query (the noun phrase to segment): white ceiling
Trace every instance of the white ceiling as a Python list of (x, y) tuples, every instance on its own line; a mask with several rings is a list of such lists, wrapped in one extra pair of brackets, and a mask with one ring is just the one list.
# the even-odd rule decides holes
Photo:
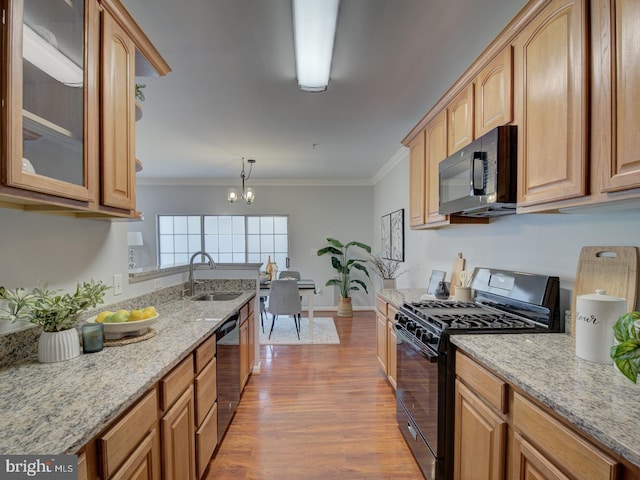
[(137, 156), (145, 166), (137, 181), (152, 183), (162, 179), (178, 182), (202, 181), (216, 183), (239, 178), (242, 157), (256, 159), (251, 183), (370, 183), (383, 166), (403, 148), (399, 142), (524, 5), (525, 0), (341, 0), (330, 83), (326, 93), (301, 93), (296, 82), (290, 0), (122, 0), (125, 5), (174, 71), (162, 78), (137, 78), (138, 83), (146, 84), (143, 118), (137, 123)]

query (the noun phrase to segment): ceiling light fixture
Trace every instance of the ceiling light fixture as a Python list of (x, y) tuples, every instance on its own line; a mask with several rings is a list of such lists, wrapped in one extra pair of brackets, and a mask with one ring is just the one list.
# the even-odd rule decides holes
[[(37, 33), (26, 24), (23, 24), (23, 58), (47, 74), (65, 85), (73, 87), (82, 87), (83, 83), (83, 70), (54, 46)], [(55, 42), (55, 37), (50, 38)]]
[(255, 196), (253, 189), (250, 187), (245, 187), (245, 180), (249, 180), (251, 173), (253, 164), (257, 161), (254, 159), (248, 159), (246, 163), (249, 163), (249, 172), (245, 176), (245, 169), (244, 156), (242, 159), (242, 170), (240, 175), (242, 182), (242, 190), (240, 194), (236, 189), (232, 188), (228, 189), (228, 193), (227, 198), (230, 203), (236, 203), (241, 197), (249, 206), (254, 202)]
[(326, 90), (329, 82), (330, 72), (340, 0), (292, 0), (297, 78), (301, 90), (311, 92), (321, 92)]

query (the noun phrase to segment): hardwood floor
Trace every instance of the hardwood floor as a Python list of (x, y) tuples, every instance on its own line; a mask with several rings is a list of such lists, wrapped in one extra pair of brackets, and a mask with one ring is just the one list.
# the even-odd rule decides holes
[[(218, 452), (211, 461), (204, 479), (209, 480), (276, 479), (280, 480), (311, 479), (423, 479), (422, 475), (396, 424), (395, 415), (395, 398), (392, 387), (388, 383), (376, 358), (375, 312), (356, 312), (352, 319), (334, 317), (341, 344), (337, 345), (261, 346), (262, 372), (252, 376), (244, 391), (240, 405)], [(318, 312), (317, 316), (332, 316), (329, 312)]]

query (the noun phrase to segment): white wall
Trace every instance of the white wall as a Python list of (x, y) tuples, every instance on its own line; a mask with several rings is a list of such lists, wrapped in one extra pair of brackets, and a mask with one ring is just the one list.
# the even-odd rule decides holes
[(561, 309), (570, 309), (570, 294), (573, 288), (581, 246), (610, 246), (623, 245), (640, 246), (640, 209), (598, 214), (534, 214), (512, 215), (495, 218), (487, 225), (457, 225), (435, 230), (411, 230), (408, 226), (408, 153), (406, 152), (392, 169), (376, 184), (374, 207), (375, 245), (380, 246), (380, 217), (399, 208), (405, 208), (405, 267), (411, 270), (398, 278), (398, 288), (425, 288), (432, 268), (451, 272), (454, 259), (458, 252), (462, 252), (467, 261), (467, 270), (480, 266), (498, 268), (558, 276), (561, 281)]
[[(122, 274), (125, 292), (128, 288), (127, 271), (126, 222), (80, 219), (70, 217), (26, 212), (0, 208), (0, 237), (2, 248), (0, 248), (0, 284), (10, 288), (44, 286), (55, 289), (59, 288), (67, 290), (75, 288), (76, 282), (91, 279), (102, 280), (111, 286), (114, 274)], [(107, 303), (114, 299), (110, 290), (104, 299)], [(123, 294), (122, 298), (133, 295)]]
[[(252, 186), (256, 192), (256, 201), (250, 207), (243, 203), (229, 204), (226, 200), (227, 186), (199, 185), (181, 186), (139, 185), (137, 189), (138, 209), (144, 212), (144, 221), (129, 224), (129, 230), (142, 232), (145, 244), (140, 255), (141, 266), (156, 265), (156, 215), (161, 214), (282, 214), (290, 215), (290, 269), (300, 271), (303, 277), (315, 279), (322, 292), (314, 298), (314, 305), (332, 307), (337, 304), (337, 290), (333, 287), (324, 287), (324, 283), (335, 275), (328, 256), (320, 257), (311, 254), (312, 249), (316, 250), (326, 245), (326, 237), (334, 237), (344, 242), (356, 240), (369, 244), (373, 241), (372, 221), (373, 217), (373, 186)], [(374, 306), (374, 298), (372, 292), (368, 295), (356, 292), (352, 295), (354, 306)], [(285, 265), (279, 265), (281, 271)]]
[[(148, 246), (155, 242), (155, 213), (244, 213), (289, 214), (291, 218), (291, 266), (316, 280), (321, 287), (333, 274), (326, 257), (313, 257), (310, 250), (320, 248), (328, 235), (344, 240), (356, 239), (370, 244), (377, 252), (380, 247), (380, 216), (405, 207), (405, 267), (410, 271), (398, 278), (398, 288), (425, 288), (432, 268), (450, 271), (456, 252), (463, 252), (469, 270), (476, 266), (487, 266), (560, 276), (564, 309), (568, 308), (581, 246), (589, 245), (640, 245), (640, 209), (602, 214), (561, 215), (551, 214), (513, 215), (492, 220), (490, 224), (455, 226), (437, 230), (414, 231), (408, 228), (408, 157), (402, 154), (374, 187), (285, 186), (256, 188), (258, 198), (253, 206), (227, 204), (224, 199), (226, 188), (209, 186), (171, 187), (139, 186), (139, 206), (145, 213), (145, 222), (91, 220), (24, 212), (0, 208), (0, 285), (9, 287), (47, 285), (52, 288), (72, 289), (76, 282), (92, 278), (111, 283), (114, 274), (123, 274), (125, 290), (120, 298), (110, 292), (105, 299), (106, 303), (132, 297), (153, 289), (153, 281), (127, 284), (127, 258), (126, 229), (142, 231)], [(324, 288), (316, 300), (316, 305), (330, 307), (337, 303), (334, 289)], [(354, 296), (355, 306), (373, 306), (372, 294)], [(162, 280), (164, 286), (181, 281), (181, 275)]]

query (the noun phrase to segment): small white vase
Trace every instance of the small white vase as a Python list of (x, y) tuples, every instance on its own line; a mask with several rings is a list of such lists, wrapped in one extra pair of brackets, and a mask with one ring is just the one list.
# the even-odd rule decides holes
[(42, 363), (50, 363), (68, 360), (76, 357), (80, 355), (80, 347), (79, 336), (75, 328), (70, 329), (57, 332), (42, 332), (39, 339), (38, 348), (38, 360)]

